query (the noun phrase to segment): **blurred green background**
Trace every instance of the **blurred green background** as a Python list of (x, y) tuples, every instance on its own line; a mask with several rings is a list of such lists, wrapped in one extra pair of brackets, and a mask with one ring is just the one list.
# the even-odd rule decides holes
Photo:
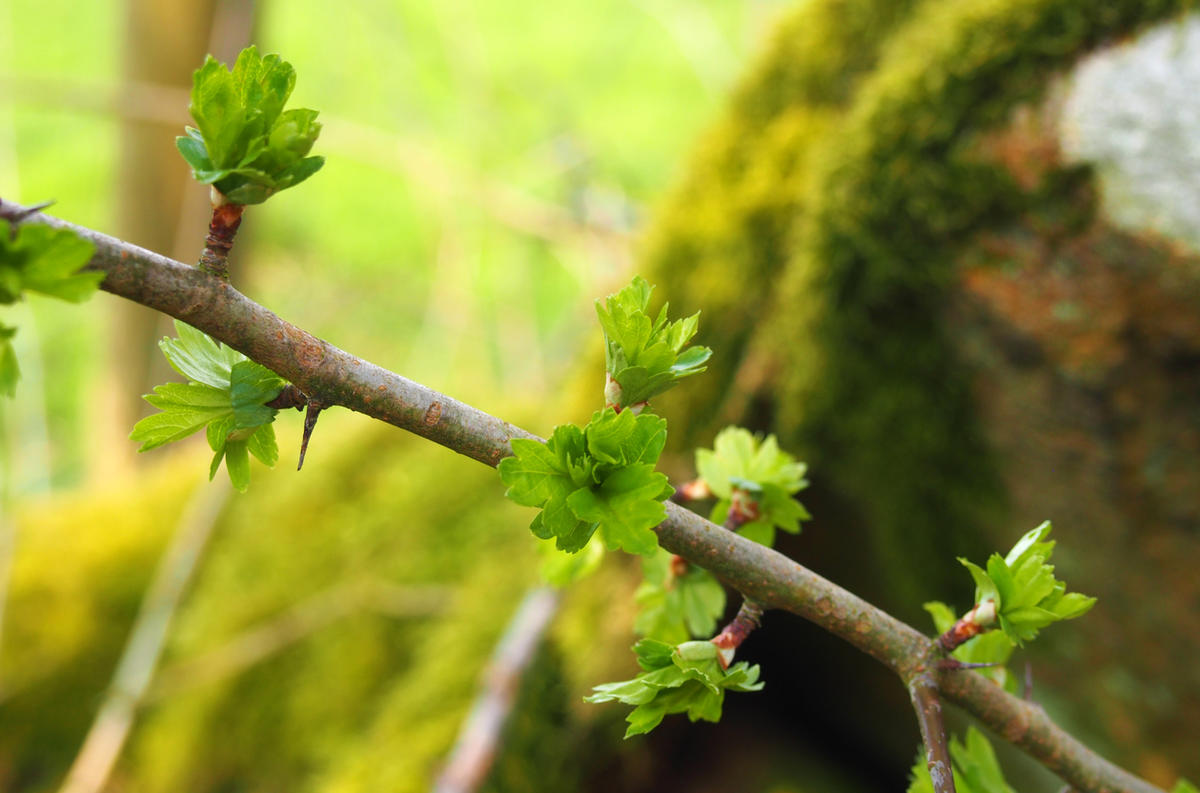
[[(207, 220), (207, 189), (192, 183), (172, 144), (185, 122), (190, 74), (208, 50), (229, 62), (246, 42), (284, 55), (298, 70), (295, 104), (321, 110), (323, 171), (247, 213), (232, 260), (234, 284), (287, 319), (347, 350), (542, 434), (564, 420), (583, 420), (600, 397), (600, 346), (590, 302), (643, 271), (680, 314), (703, 310), (699, 341), (716, 349), (710, 372), (661, 400), (673, 432), (663, 467), (676, 481), (692, 475), (690, 453), (730, 422), (773, 433), (814, 467), (804, 501), (817, 518), (782, 550), (925, 630), (924, 599), (967, 605), (971, 583), (953, 556), (978, 558), (1052, 517), (1063, 578), (1102, 601), (1087, 619), (1050, 632), (1030, 653), (1038, 700), (1086, 741), (1162, 786), (1199, 771), (1193, 741), (1200, 724), (1200, 585), (1189, 572), (1200, 556), (1200, 260), (1163, 225), (1129, 228), (1105, 205), (1154, 180), (1122, 157), (1166, 149), (1140, 127), (1150, 74), (1165, 86), (1200, 58), (1182, 0), (1093, 4), (1070, 0), (888, 0), (348, 3), (134, 0), (90, 3), (0, 0), (0, 197), (28, 204), (54, 197), (53, 213), (191, 262), (199, 253)], [(494, 471), (341, 410), (323, 414), (302, 473), (291, 471), (301, 418), (280, 415), (281, 465), (255, 471), (246, 497), (206, 483), (203, 440), (138, 457), (126, 435), (145, 407), (137, 396), (171, 375), (153, 344), (170, 325), (104, 294), (80, 308), (31, 299), (8, 314), (24, 375), (16, 399), (3, 404), (0, 654), (0, 790), (229, 791), (428, 790), (452, 745), (498, 639), (539, 576), (526, 511), (505, 502)], [(503, 745), (481, 791), (862, 791), (903, 789), (918, 737), (903, 690), (869, 659), (787, 615), (772, 614), (744, 651), (764, 667), (767, 695), (731, 697), (720, 727), (669, 720), (650, 739), (621, 743), (621, 709), (580, 703), (592, 684), (629, 676), (636, 563), (610, 557), (595, 578), (567, 594), (523, 681)], [(1082, 58), (1166, 21), (1168, 67), (1105, 78), (1068, 100)], [(119, 662), (147, 591), (176, 613), (157, 664)], [(1062, 786), (1017, 753), (1000, 750), (1014, 788), (1052, 791)], [(149, 674), (148, 690), (130, 710), (117, 692)], [(1124, 85), (1123, 113), (1111, 113), (1103, 85)], [(127, 726), (130, 740), (116, 754), (103, 741)], [(1186, 102), (1162, 99), (1188, 130)], [(103, 730), (79, 751), (104, 702)], [(1188, 172), (1186, 152), (1158, 172)]]

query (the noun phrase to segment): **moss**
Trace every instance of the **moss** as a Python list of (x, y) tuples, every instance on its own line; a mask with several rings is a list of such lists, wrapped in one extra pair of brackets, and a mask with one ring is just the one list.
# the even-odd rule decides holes
[(955, 591), (960, 576), (945, 559), (983, 551), (979, 538), (1005, 516), (1005, 499), (994, 456), (982, 436), (971, 394), (972, 374), (956, 356), (944, 322), (958, 255), (983, 231), (1051, 206), (1068, 207), (1085, 224), (1092, 208), (1074, 201), (1087, 172), (1055, 170), (1033, 185), (1022, 184), (983, 144), (988, 133), (1008, 123), (1016, 106), (1038, 101), (1054, 77), (1091, 48), (1182, 10), (1182, 2), (1113, 2), (1097, 7), (1068, 0), (972, 0), (956, 3), (851, 3), (828, 0), (803, 4), (783, 26), (762, 62), (739, 89), (727, 115), (702, 142), (689, 171), (648, 234), (645, 263), (675, 302), (705, 311), (701, 340), (716, 349), (708, 383), (672, 401), (672, 444), (695, 446), (728, 421), (780, 432), (783, 441), (810, 460), (816, 487), (828, 489), (869, 527), (869, 554), (912, 617), (922, 599)]
[(3, 671), (3, 689), (0, 695), (0, 733), (6, 737), (0, 752), (0, 787), (9, 790), (45, 788), (53, 784), (73, 757), (92, 718), (97, 695), (105, 689), (163, 545), (191, 490), (202, 478), (194, 474), (204, 464), (184, 454), (153, 472), (138, 488), (130, 482), (100, 490), (91, 490), (24, 507), (15, 517), (16, 549), (4, 612), (4, 639), (0, 667)]

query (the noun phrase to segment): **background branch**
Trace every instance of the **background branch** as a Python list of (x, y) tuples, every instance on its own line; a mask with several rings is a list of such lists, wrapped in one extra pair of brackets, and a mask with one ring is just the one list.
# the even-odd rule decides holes
[[(223, 282), (186, 265), (85, 228), (39, 213), (24, 220), (68, 229), (94, 242), (97, 251), (88, 267), (107, 273), (100, 288), (183, 320), (236, 349), (330, 405), (340, 405), (407, 430), (493, 467), (511, 452), (509, 440), (536, 436), (479, 410), (342, 351), (287, 322)], [(722, 528), (671, 502), (666, 503), (667, 519), (655, 529), (663, 548), (707, 569), (730, 586), (767, 607), (786, 609), (841, 637), (909, 681), (923, 669), (932, 639), (779, 553)], [(1101, 758), (1052, 722), (1041, 708), (1016, 698), (974, 672), (938, 670), (934, 678), (945, 699), (957, 703), (1082, 792), (1091, 793), (1163, 793), (1160, 789)], [(18, 219), (22, 207), (0, 203), (0, 218)]]

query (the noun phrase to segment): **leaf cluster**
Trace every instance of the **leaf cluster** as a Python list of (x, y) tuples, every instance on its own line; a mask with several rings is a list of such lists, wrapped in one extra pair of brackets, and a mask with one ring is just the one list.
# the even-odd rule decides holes
[(695, 637), (712, 636), (726, 607), (726, 596), (724, 588), (708, 571), (688, 563), (681, 575), (672, 568), (673, 555), (661, 548), (653, 556), (643, 557), (642, 563), (644, 579), (635, 596), (639, 610), (634, 629), (640, 635), (673, 643), (683, 642)]
[[(951, 738), (950, 749), (956, 791), (960, 793), (1016, 793), (1007, 783), (989, 741), (975, 727), (968, 727), (965, 745), (955, 737)], [(912, 777), (906, 793), (934, 793), (934, 787), (924, 758), (919, 756), (912, 770)]]
[(231, 71), (210, 55), (194, 75), (189, 109), (197, 127), (186, 127), (186, 135), (176, 138), (177, 147), (199, 182), (213, 185), (231, 204), (260, 204), (272, 194), (302, 182), (323, 166), (323, 157), (307, 156), (321, 130), (315, 110), (299, 108), (283, 110), (296, 82), (294, 68), (275, 54), (262, 57), (252, 45), (241, 52)]
[(726, 669), (721, 667), (716, 646), (708, 641), (687, 642), (676, 646), (652, 639), (642, 639), (633, 648), (643, 672), (632, 680), (595, 686), (593, 695), (585, 698), (587, 702), (600, 703), (615, 700), (635, 707), (627, 717), (628, 727), (625, 737), (651, 732), (667, 714), (686, 713), (691, 721), (704, 720), (712, 722), (720, 721), (725, 691), (758, 691), (764, 686), (758, 681), (759, 667), (740, 662)]
[(698, 330), (699, 312), (689, 317), (669, 322), (667, 318), (668, 304), (664, 304), (654, 320), (647, 312), (653, 287), (640, 276), (635, 276), (629, 285), (602, 301), (596, 300), (596, 311), (606, 339), (606, 404), (619, 410), (643, 404), (653, 397), (671, 388), (682, 378), (705, 371), (704, 363), (711, 357), (711, 349), (702, 346), (684, 347)]
[[(92, 257), (95, 249), (91, 242), (69, 231), (33, 223), (15, 227), (11, 234), (0, 233), (0, 304), (12, 304), (21, 300), (25, 291), (35, 292), (75, 303), (83, 302), (96, 291), (104, 277), (102, 272), (80, 271)], [(17, 329), (0, 323), (0, 394), (13, 396), (19, 376), (19, 368), (11, 341)]]
[(658, 417), (607, 408), (596, 412), (584, 429), (572, 424), (557, 426), (547, 443), (522, 438), (511, 441), (514, 455), (501, 461), (497, 469), (507, 488), (506, 496), (518, 504), (542, 508), (529, 527), (541, 539), (555, 538), (558, 549), (572, 553), (583, 549), (597, 532), (609, 550), (620, 548), (630, 553), (651, 554), (658, 548), (657, 537), (651, 529), (666, 518), (662, 503), (673, 491), (665, 476), (653, 470), (666, 441), (666, 421)]
[(724, 523), (735, 498), (753, 503), (757, 517), (737, 527), (739, 533), (769, 547), (773, 545), (777, 528), (792, 533), (800, 532), (800, 521), (811, 518), (807, 510), (791, 496), (807, 486), (806, 465), (780, 449), (773, 434), (762, 441), (744, 428), (727, 427), (716, 436), (713, 450), (697, 449), (696, 465), (699, 475), (718, 499), (710, 518), (717, 523)]
[(164, 338), (159, 346), (174, 369), (188, 379), (187, 383), (170, 383), (158, 386), (144, 398), (161, 412), (149, 416), (136, 423), (130, 438), (142, 443), (139, 451), (144, 452), (189, 436), (203, 428), (214, 455), (209, 472), (212, 479), (223, 458), (233, 486), (244, 493), (249, 483), (249, 454), (271, 467), (278, 460), (278, 451), (272, 423), (277, 411), (265, 405), (279, 394), (287, 382), (271, 371), (186, 324), (176, 321), (177, 339)]
[(1048, 520), (1023, 536), (1004, 558), (995, 552), (988, 560), (986, 570), (964, 559), (958, 559), (970, 572), (976, 584), (976, 604), (990, 600), (994, 602), (999, 626), (1007, 637), (1019, 646), (1036, 637), (1040, 629), (1052, 623), (1081, 616), (1093, 607), (1095, 598), (1076, 593), (1067, 593), (1065, 583), (1054, 578), (1054, 566), (1047, 564), (1056, 543), (1045, 539), (1053, 528)]
[[(1015, 648), (1014, 644), (1003, 631), (989, 631), (977, 635), (960, 645), (952, 652), (952, 656), (962, 662), (972, 664), (996, 664), (996, 666), (980, 668), (975, 670), (1015, 694), (1018, 680), (1009, 673), (1004, 665), (1008, 662)], [(930, 614), (938, 633), (944, 633), (954, 626), (957, 620), (954, 612), (947, 604), (937, 601), (923, 603), (923, 608)]]

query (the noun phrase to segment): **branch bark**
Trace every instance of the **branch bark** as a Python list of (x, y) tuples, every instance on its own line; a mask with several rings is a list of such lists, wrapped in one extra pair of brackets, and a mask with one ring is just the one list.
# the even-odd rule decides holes
[[(100, 288), (181, 319), (269, 368), (329, 406), (340, 405), (414, 433), (493, 467), (511, 452), (509, 440), (536, 436), (486, 413), (356, 357), (288, 323), (225, 283), (196, 269), (97, 232), (37, 212), (23, 220), (71, 230), (97, 245), (89, 268), (107, 274)], [(959, 705), (1083, 793), (1159, 793), (1163, 791), (1100, 757), (1059, 727), (1039, 707), (1016, 698), (974, 672), (941, 670), (929, 663), (932, 639), (779, 553), (722, 528), (672, 502), (666, 502), (667, 519), (655, 529), (663, 548), (713, 572), (719, 579), (767, 608), (785, 609), (819, 625), (884, 664), (907, 683), (920, 674), (930, 674), (943, 698)], [(22, 207), (0, 203), (0, 218), (19, 220)]]
[(956, 793), (955, 784), (947, 741), (944, 720), (936, 683), (927, 675), (919, 675), (907, 684), (925, 748), (926, 763), (935, 793)]

